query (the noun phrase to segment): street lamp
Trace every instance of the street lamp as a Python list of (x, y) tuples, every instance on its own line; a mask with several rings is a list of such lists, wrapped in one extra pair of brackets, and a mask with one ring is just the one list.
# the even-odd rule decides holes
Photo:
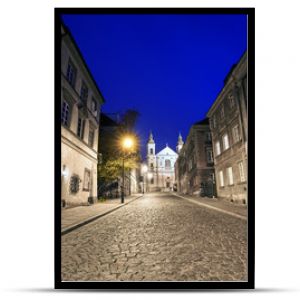
[(125, 168), (124, 164), (125, 158), (125, 152), (128, 151), (132, 150), (134, 145), (134, 139), (130, 136), (125, 136), (121, 141), (121, 146), (124, 152), (123, 158), (122, 161), (122, 181), (121, 198), (121, 203), (124, 203), (124, 199), (125, 177)]
[(212, 194), (213, 192), (213, 198), (215, 198), (215, 175), (216, 174), (212, 173), (212, 181), (213, 189)]
[(67, 170), (66, 165), (63, 165), (63, 168), (61, 173), (63, 177), (67, 177), (68, 175), (68, 168)]
[(147, 165), (142, 165), (142, 169), (140, 170), (142, 170), (143, 178), (143, 195), (145, 192), (145, 174), (147, 173), (148, 169)]

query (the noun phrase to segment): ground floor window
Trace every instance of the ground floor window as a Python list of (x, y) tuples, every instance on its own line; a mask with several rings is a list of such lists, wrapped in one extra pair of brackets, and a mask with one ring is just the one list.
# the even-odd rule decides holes
[(228, 167), (227, 170), (228, 184), (229, 185), (233, 185), (233, 176), (232, 167)]
[(84, 173), (84, 177), (83, 190), (87, 191), (90, 190), (90, 179), (91, 173), (90, 175), (90, 170), (86, 169), (85, 169)]
[(224, 180), (223, 171), (219, 171), (219, 177), (220, 183), (220, 187), (224, 187)]

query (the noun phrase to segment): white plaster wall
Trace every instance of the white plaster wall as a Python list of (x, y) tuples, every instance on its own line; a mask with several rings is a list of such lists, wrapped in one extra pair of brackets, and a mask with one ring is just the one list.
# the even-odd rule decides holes
[[(96, 174), (97, 167), (97, 163), (76, 151), (69, 146), (62, 142), (62, 166), (66, 165), (67, 175), (68, 176), (62, 177), (62, 198), (66, 201), (67, 205), (87, 204), (88, 200), (88, 197), (96, 197), (97, 193), (97, 172)], [(79, 191), (75, 194), (70, 194), (69, 189), (70, 178), (73, 174), (77, 174), (80, 178), (81, 181), (79, 187)], [(91, 176), (90, 191), (83, 191), (84, 175), (85, 167), (91, 171)]]

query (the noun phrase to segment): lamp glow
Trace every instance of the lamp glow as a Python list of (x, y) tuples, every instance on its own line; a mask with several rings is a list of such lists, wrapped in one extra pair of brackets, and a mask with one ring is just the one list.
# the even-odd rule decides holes
[(129, 137), (125, 137), (127, 138), (124, 138), (123, 142), (123, 146), (125, 149), (129, 149), (133, 147), (134, 143), (133, 139)]
[(145, 173), (149, 170), (148, 169), (147, 165), (143, 165), (142, 168), (142, 172)]
[(63, 166), (62, 175), (63, 177), (67, 177), (68, 175), (68, 171), (65, 165)]

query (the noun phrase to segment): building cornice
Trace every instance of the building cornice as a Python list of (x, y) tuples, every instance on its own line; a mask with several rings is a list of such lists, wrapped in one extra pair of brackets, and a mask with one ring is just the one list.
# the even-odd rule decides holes
[[(72, 135), (73, 137), (77, 139), (77, 141), (81, 143), (83, 145), (89, 149), (89, 151), (92, 151), (97, 157), (98, 153), (98, 152), (87, 144), (87, 143), (80, 139), (78, 137), (74, 132), (67, 127), (63, 125), (61, 125), (61, 129), (62, 128)], [(82, 149), (83, 148), (77, 145), (71, 141), (66, 137), (62, 134), (61, 133), (61, 137), (69, 141), (77, 147), (78, 149)], [(92, 157), (88, 152), (83, 150), (86, 153)]]
[[(232, 71), (228, 78), (226, 83), (218, 95), (216, 99), (212, 105), (207, 113), (207, 117), (209, 117), (210, 118), (229, 91), (230, 90), (234, 87), (234, 85), (238, 83), (238, 82), (244, 74), (243, 69), (244, 67), (245, 69), (245, 74), (247, 70), (247, 63), (246, 65), (247, 59), (247, 50), (243, 55), (238, 63)], [(242, 76), (239, 75), (242, 74)]]
[(61, 22), (64, 33), (62, 34), (62, 38), (63, 40), (69, 48), (72, 53), (77, 60), (77, 64), (78, 62), (81, 66), (84, 72), (86, 77), (90, 82), (90, 83), (93, 87), (93, 89), (97, 92), (94, 94), (98, 94), (100, 104), (104, 103), (105, 99), (102, 94), (90, 70), (86, 63), (84, 58), (75, 40), (67, 26), (62, 22)]

